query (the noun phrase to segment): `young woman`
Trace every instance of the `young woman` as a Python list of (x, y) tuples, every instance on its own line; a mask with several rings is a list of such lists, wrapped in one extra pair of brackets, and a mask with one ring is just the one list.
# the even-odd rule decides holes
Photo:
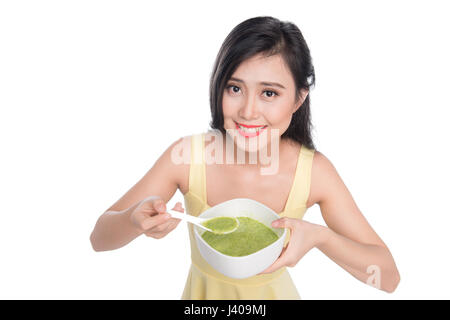
[[(183, 194), (188, 214), (197, 216), (210, 207), (234, 198), (248, 198), (261, 202), (281, 215), (271, 226), (278, 228), (287, 228), (289, 232), (281, 255), (269, 268), (257, 275), (244, 279), (229, 278), (216, 271), (201, 256), (196, 246), (192, 226), (188, 225), (190, 235), (192, 263), (182, 299), (301, 299), (286, 267), (294, 267), (307, 252), (315, 247), (359, 280), (388, 292), (394, 292), (401, 278), (388, 248), (367, 222), (329, 159), (315, 149), (311, 135), (309, 90), (316, 80), (309, 49), (298, 27), (291, 23), (265, 16), (248, 19), (236, 26), (226, 38), (216, 59), (210, 83), (211, 131), (182, 138), (170, 145), (143, 178), (99, 218), (91, 235), (92, 247), (97, 251), (118, 249), (142, 234), (159, 239), (171, 232), (181, 222), (166, 212), (166, 205), (178, 188)], [(302, 220), (304, 214), (313, 204), (319, 204), (326, 226), (317, 225)], [(175, 150), (187, 137), (190, 150), (190, 163), (176, 163), (173, 156)], [(255, 155), (260, 155), (264, 150), (277, 164), (269, 174), (261, 174), (267, 163), (257, 156), (254, 162), (248, 160)], [(217, 162), (206, 162), (208, 147), (222, 138), (221, 149), (214, 148)], [(245, 162), (239, 162), (237, 152), (230, 153), (226, 145), (227, 139), (245, 155)], [(173, 209), (184, 213), (180, 202)]]

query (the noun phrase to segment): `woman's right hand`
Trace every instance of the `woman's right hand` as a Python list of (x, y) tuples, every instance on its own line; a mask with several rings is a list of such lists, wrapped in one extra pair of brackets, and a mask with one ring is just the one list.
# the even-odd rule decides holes
[[(143, 232), (146, 236), (158, 239), (162, 238), (175, 229), (181, 220), (173, 218), (166, 212), (166, 206), (163, 200), (158, 196), (150, 196), (140, 202), (130, 215), (130, 219), (135, 226)], [(175, 206), (172, 210), (184, 212), (181, 202), (177, 202)]]

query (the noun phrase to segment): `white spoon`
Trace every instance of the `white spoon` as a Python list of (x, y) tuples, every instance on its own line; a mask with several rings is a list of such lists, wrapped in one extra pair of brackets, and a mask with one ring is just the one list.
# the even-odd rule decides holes
[[(236, 217), (235, 219), (236, 223), (236, 227), (231, 230), (223, 232), (218, 232), (207, 227), (202, 224), (212, 219), (218, 218), (220, 217), (214, 217), (207, 219), (197, 217), (184, 213), (179, 212), (172, 210), (167, 210), (168, 213), (174, 218), (181, 219), (198, 226), (203, 229), (210, 232), (220, 234), (227, 234), (232, 232), (236, 230), (239, 226), (239, 221)], [(232, 218), (234, 217), (226, 217), (228, 218)]]

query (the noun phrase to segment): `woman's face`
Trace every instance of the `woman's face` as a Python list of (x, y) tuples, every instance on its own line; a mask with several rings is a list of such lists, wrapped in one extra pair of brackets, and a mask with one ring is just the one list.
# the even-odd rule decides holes
[[(232, 132), (233, 139), (237, 147), (248, 152), (256, 152), (263, 148), (269, 148), (270, 142), (277, 138), (280, 143), (280, 137), (288, 128), (293, 114), (302, 104), (307, 95), (307, 91), (303, 90), (299, 101), (295, 102), (295, 84), (289, 69), (280, 55), (274, 55), (268, 58), (258, 55), (244, 61), (240, 64), (227, 83), (224, 90), (222, 103), (224, 119), (224, 127), (228, 134)], [(259, 133), (243, 129), (236, 125), (244, 125), (264, 127)]]

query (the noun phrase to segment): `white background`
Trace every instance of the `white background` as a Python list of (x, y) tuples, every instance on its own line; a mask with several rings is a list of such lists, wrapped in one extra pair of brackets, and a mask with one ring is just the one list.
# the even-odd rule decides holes
[[(450, 211), (448, 207), (449, 175), (448, 128), (450, 101), (448, 94), (450, 62), (448, 9), (443, 1), (326, 1), (258, 1), (4, 1), (0, 2), (0, 139), (1, 156), (0, 177), (1, 212), (0, 229), (0, 299), (179, 299), (185, 284), (190, 262), (187, 226), (183, 223), (165, 238), (158, 240), (142, 236), (123, 248), (106, 252), (94, 252), (88, 239), (99, 216), (141, 178), (170, 144), (180, 137), (207, 131), (210, 118), (208, 85), (213, 63), (222, 42), (234, 26), (251, 17), (267, 15), (295, 23), (301, 30), (310, 48), (318, 82), (311, 93), (314, 140), (318, 149), (332, 161), (365, 217), (390, 249), (401, 275), (401, 283), (392, 295), (360, 282), (317, 249), (311, 250), (290, 272), (303, 299), (449, 299), (448, 254)], [(316, 204), (304, 214), (307, 221), (324, 224), (319, 208)], [(184, 199), (178, 190), (167, 206)]]

